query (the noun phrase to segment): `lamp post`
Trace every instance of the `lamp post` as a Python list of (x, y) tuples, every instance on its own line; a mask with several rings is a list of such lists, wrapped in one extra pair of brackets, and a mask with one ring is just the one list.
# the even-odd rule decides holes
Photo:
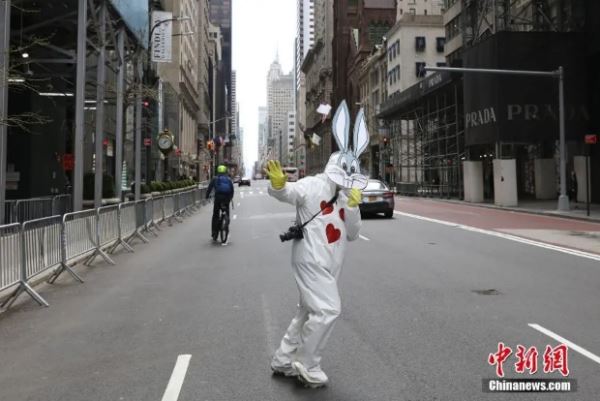
[[(152, 40), (154, 31), (161, 25), (171, 22), (180, 22), (192, 19), (187, 16), (180, 16), (176, 17), (159, 20), (153, 24), (149, 32), (148, 41), (148, 48), (146, 64), (146, 69), (144, 79), (145, 86), (155, 85), (151, 81), (150, 76), (152, 59), (151, 56), (153, 40)], [(149, 123), (150, 117), (150, 106), (152, 105), (144, 100), (144, 106), (146, 110), (147, 125), (145, 138), (148, 140), (148, 144), (145, 144), (146, 150), (146, 184), (150, 184), (151, 180), (152, 154), (152, 130)], [(168, 163), (168, 158), (165, 154), (165, 164)], [(167, 166), (165, 166), (165, 176), (167, 176)], [(162, 104), (158, 103), (157, 107), (162, 107)], [(178, 35), (171, 35), (174, 36), (180, 36), (184, 34), (180, 34)], [(163, 129), (159, 126), (159, 130)], [(137, 146), (142, 146), (138, 144)]]

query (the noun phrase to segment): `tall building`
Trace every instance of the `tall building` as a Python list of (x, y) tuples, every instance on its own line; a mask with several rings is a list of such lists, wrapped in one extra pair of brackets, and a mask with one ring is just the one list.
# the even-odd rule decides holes
[[(173, 53), (180, 57), (174, 57), (171, 63), (159, 63), (158, 70), (160, 78), (170, 87), (171, 91), (167, 91), (165, 101), (167, 109), (171, 109), (176, 102), (179, 110), (175, 113), (165, 113), (165, 125), (175, 134), (179, 154), (171, 153), (167, 176), (174, 179), (179, 176), (198, 177), (198, 117), (200, 110), (200, 94), (198, 90), (201, 86), (199, 80), (199, 60), (197, 39), (196, 35), (180, 35), (172, 38)], [(199, 3), (194, 0), (172, 0), (163, 2), (164, 10), (173, 12), (173, 15), (184, 15), (189, 16), (189, 20), (183, 20), (178, 23), (178, 31), (183, 32), (198, 32), (200, 28), (200, 20)]]
[[(231, 86), (232, 72), (232, 0), (209, 0), (210, 10), (210, 22), (220, 28), (223, 42), (222, 49), (222, 56), (223, 74), (226, 91), (226, 113), (231, 116), (232, 110)], [(231, 132), (232, 119), (227, 121), (226, 127), (227, 133)]]
[(268, 150), (268, 134), (269, 130), (268, 128), (267, 107), (259, 106), (258, 111), (258, 162), (260, 166), (264, 166), (267, 160)]
[(231, 129), (231, 133), (237, 137), (238, 132), (237, 129), (239, 125), (239, 119), (237, 99), (236, 94), (237, 90), (236, 85), (237, 81), (236, 76), (236, 71), (233, 69), (231, 77), (231, 112), (232, 118)]
[[(300, 167), (304, 168), (306, 174), (313, 174), (322, 171), (330, 155), (332, 147), (331, 124), (331, 119), (323, 121), (321, 115), (317, 113), (317, 109), (321, 103), (328, 104), (333, 104), (333, 64), (332, 43), (334, 36), (334, 10), (333, 2), (326, 0), (315, 0), (315, 44), (308, 52), (301, 66), (303, 77), (300, 87), (301, 98), (297, 105), (297, 118), (303, 128), (297, 131), (300, 162)], [(319, 145), (315, 145), (311, 140), (313, 133), (321, 138)]]
[(296, 49), (295, 56), (295, 66), (296, 88), (298, 88), (299, 83), (300, 67), (307, 53), (314, 43), (315, 30), (314, 7), (315, 0), (297, 0), (297, 32), (295, 42)]
[(388, 66), (387, 77), (387, 95), (391, 96), (404, 90), (416, 83), (426, 75), (425, 66), (430, 65), (445, 66), (444, 48), (445, 40), (442, 15), (421, 15), (405, 14), (387, 34), (387, 62)]
[(294, 101), (295, 88), (294, 87), (294, 78), (292, 73), (284, 74), (278, 61), (277, 59), (271, 65), (267, 78), (267, 111), (269, 132), (268, 147), (269, 157), (279, 160), (283, 163), (286, 163), (287, 153), (287, 143), (285, 136), (287, 132), (286, 126), (287, 122), (288, 112), (295, 110)]
[[(199, 24), (197, 40), (198, 52), (199, 104), (200, 105), (197, 122), (198, 122), (198, 144), (199, 152), (198, 156), (199, 168), (199, 172), (198, 181), (205, 181), (210, 178), (211, 162), (210, 154), (207, 148), (207, 144), (210, 138), (211, 105), (210, 78), (212, 74), (211, 65), (211, 49), (209, 31), (210, 24), (208, 0), (198, 2)], [(159, 126), (159, 130), (163, 128)]]
[(286, 125), (287, 131), (285, 137), (284, 145), (285, 149), (283, 158), (285, 158), (285, 164), (291, 165), (295, 164), (294, 150), (296, 127), (296, 112), (292, 110), (288, 112)]

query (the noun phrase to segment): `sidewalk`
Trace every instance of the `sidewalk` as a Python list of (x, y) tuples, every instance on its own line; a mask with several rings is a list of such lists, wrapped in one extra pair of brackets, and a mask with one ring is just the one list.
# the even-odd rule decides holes
[(520, 207), (512, 208), (504, 208), (489, 204), (473, 203), (456, 200), (412, 197), (397, 197), (396, 210), (406, 213), (495, 232), (502, 233), (600, 255), (600, 222), (598, 204), (594, 209), (594, 215), (589, 218), (585, 217), (585, 210), (575, 209), (566, 213), (555, 212), (556, 202), (524, 202)]
[(434, 200), (471, 206), (513, 211), (542, 215), (567, 218), (595, 222), (600, 222), (600, 204), (590, 204), (590, 216), (587, 216), (586, 203), (570, 203), (571, 210), (562, 212), (557, 210), (557, 200), (533, 200), (519, 201), (519, 205), (514, 207), (508, 207), (498, 206), (490, 202), (478, 203), (468, 202), (456, 199), (413, 197), (409, 197), (413, 199), (423, 199)]

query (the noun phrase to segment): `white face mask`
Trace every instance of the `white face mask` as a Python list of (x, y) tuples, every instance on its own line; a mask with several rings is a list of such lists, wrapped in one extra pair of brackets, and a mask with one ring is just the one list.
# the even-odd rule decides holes
[(355, 188), (361, 190), (365, 188), (368, 182), (368, 178), (360, 173), (360, 169), (359, 156), (366, 150), (369, 140), (369, 135), (366, 126), (366, 122), (363, 109), (359, 110), (354, 127), (353, 143), (354, 149), (350, 149), (349, 144), (350, 120), (350, 115), (346, 102), (342, 101), (335, 114), (332, 124), (333, 134), (340, 151), (332, 154), (325, 169), (325, 173), (329, 179), (339, 186), (346, 189)]

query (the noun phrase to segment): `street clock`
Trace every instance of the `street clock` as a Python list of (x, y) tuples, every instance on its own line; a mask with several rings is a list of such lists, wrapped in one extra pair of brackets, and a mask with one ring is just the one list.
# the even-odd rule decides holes
[(160, 133), (158, 137), (157, 142), (159, 149), (165, 156), (170, 153), (173, 149), (174, 145), (174, 138), (170, 131), (166, 128), (164, 131)]

